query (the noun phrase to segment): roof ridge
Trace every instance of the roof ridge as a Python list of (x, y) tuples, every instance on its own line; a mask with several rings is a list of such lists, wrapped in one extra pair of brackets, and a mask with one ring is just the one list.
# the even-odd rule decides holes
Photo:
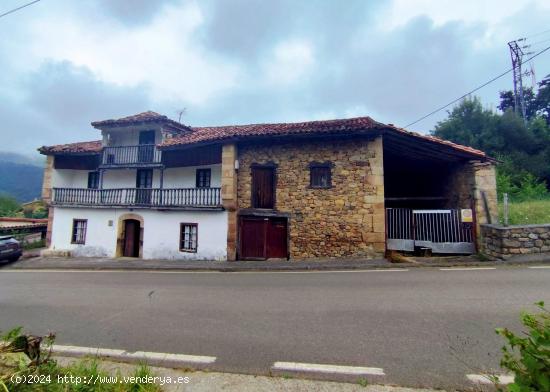
[(286, 122), (264, 123), (236, 124), (230, 125), (199, 126), (189, 126), (193, 129), (216, 128), (241, 127), (268, 126), (287, 125), (301, 125), (310, 124), (329, 123), (333, 123), (341, 121), (366, 120), (368, 120), (381, 125), (387, 125), (374, 120), (369, 116), (360, 116), (358, 117), (343, 118), (320, 120), (303, 121), (295, 122)]

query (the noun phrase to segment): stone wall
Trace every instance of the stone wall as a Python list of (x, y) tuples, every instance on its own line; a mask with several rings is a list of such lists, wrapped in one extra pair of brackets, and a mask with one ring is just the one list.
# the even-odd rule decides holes
[(473, 161), (471, 163), (474, 174), (474, 189), (475, 207), (478, 225), (480, 224), (489, 223), (488, 221), (483, 199), (482, 194), (484, 193), (487, 201), (488, 213), (491, 218), (491, 223), (497, 222), (498, 218), (497, 196), (496, 185), (496, 177), (495, 164), (488, 162), (481, 162)]
[(237, 159), (237, 147), (235, 144), (231, 143), (223, 146), (222, 151), (222, 166), (221, 189), (221, 196), (223, 205), (228, 214), (228, 226), (227, 249), (227, 260), (232, 261), (236, 260), (237, 228), (237, 176), (235, 168), (235, 162)]
[(515, 255), (524, 254), (532, 254), (550, 252), (550, 224), (534, 225), (524, 225), (506, 226), (483, 224), (481, 226), (482, 248), (482, 252), (490, 256), (503, 259), (507, 259)]
[(467, 209), (472, 208), (472, 202), (474, 194), (474, 185), (475, 181), (473, 168), (471, 163), (468, 162), (463, 164), (458, 164), (453, 169), (447, 179), (442, 179), (443, 181), (447, 181), (444, 186), (444, 195), (447, 198), (445, 208), (456, 208)]
[[(382, 137), (370, 141), (365, 139), (324, 141), (290, 142), (268, 145), (240, 145), (238, 154), (240, 166), (238, 173), (238, 208), (251, 208), (251, 164), (273, 163), (277, 165), (276, 172), (276, 195), (275, 210), (289, 214), (289, 232), (290, 238), (289, 249), (291, 258), (334, 257), (373, 257), (381, 256), (385, 249), (385, 222)], [(332, 162), (332, 187), (328, 189), (310, 189), (310, 162)]]
[(55, 157), (51, 155), (47, 155), (44, 170), (42, 189), (42, 199), (48, 208), (48, 223), (46, 237), (46, 246), (50, 247), (51, 243), (52, 231), (54, 215), (54, 209), (51, 205), (52, 193), (52, 177), (53, 173), (54, 161)]

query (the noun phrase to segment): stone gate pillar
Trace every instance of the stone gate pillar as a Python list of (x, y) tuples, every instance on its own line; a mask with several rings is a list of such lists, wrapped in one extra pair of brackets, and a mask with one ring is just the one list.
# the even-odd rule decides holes
[(237, 148), (236, 144), (232, 143), (223, 145), (222, 150), (222, 167), (221, 190), (222, 205), (226, 209), (228, 216), (227, 249), (227, 261), (236, 261), (237, 239), (237, 171), (236, 173), (235, 163), (237, 159)]

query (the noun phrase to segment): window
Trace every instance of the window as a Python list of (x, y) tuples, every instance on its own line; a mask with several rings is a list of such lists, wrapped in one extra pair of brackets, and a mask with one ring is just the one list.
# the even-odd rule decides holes
[(89, 172), (88, 175), (88, 189), (97, 189), (99, 188), (99, 184), (100, 174), (98, 171), (93, 171), (95, 172)]
[(209, 188), (211, 183), (211, 169), (197, 169), (196, 172), (196, 187), (199, 188)]
[(329, 188), (332, 186), (331, 181), (331, 163), (328, 162), (322, 163), (311, 162), (310, 167), (310, 187), (315, 188)]
[(180, 228), (180, 246), (179, 244), (180, 251), (187, 252), (196, 252), (197, 250), (198, 225), (195, 223), (181, 223)]
[(83, 219), (73, 219), (73, 225), (72, 232), (71, 243), (76, 244), (85, 244), (87, 224), (87, 220)]
[(253, 208), (266, 209), (275, 209), (276, 193), (276, 166), (274, 163), (260, 164), (253, 164), (251, 166), (251, 204)]

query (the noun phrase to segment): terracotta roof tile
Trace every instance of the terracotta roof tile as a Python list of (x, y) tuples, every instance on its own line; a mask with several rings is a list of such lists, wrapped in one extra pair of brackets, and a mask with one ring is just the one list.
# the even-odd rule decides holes
[[(167, 138), (159, 147), (166, 148), (205, 143), (219, 142), (227, 139), (242, 140), (263, 136), (267, 137), (301, 135), (330, 134), (345, 134), (361, 132), (365, 133), (374, 131), (387, 132), (392, 132), (399, 135), (405, 135), (443, 146), (472, 155), (489, 159), (484, 152), (470, 147), (461, 145), (432, 136), (406, 130), (393, 125), (380, 123), (369, 117), (359, 117), (355, 118), (291, 123), (255, 124), (206, 127), (187, 127), (175, 122), (179, 126), (184, 127), (182, 132), (175, 132), (171, 138)], [(74, 143), (40, 148), (39, 151), (44, 154), (69, 153), (99, 153), (102, 147), (100, 141)], [(135, 122), (152, 121), (173, 121), (164, 116), (151, 111), (115, 120), (107, 120), (91, 124), (127, 124)]]
[(463, 151), (471, 154), (478, 155), (483, 157), (487, 157), (486, 153), (480, 150), (467, 146), (459, 144), (430, 135), (421, 134), (417, 132), (410, 131), (390, 125), (389, 126), (390, 128), (397, 132), (428, 141), (453, 148), (453, 149)]
[(168, 118), (167, 116), (157, 113), (153, 111), (147, 111), (141, 113), (117, 119), (110, 119), (99, 121), (95, 121), (91, 123), (92, 126), (98, 128), (113, 126), (123, 126), (142, 123), (162, 123), (167, 124), (177, 129), (182, 130), (188, 130), (189, 128), (183, 124), (177, 122)]
[(281, 136), (302, 134), (345, 133), (377, 130), (392, 131), (418, 138), (434, 143), (447, 146), (453, 149), (482, 157), (486, 157), (485, 153), (479, 150), (441, 139), (433, 136), (421, 134), (378, 122), (369, 117), (360, 117), (356, 118), (292, 123), (258, 124), (209, 127), (192, 127), (192, 133), (179, 135), (164, 141), (160, 148), (166, 148), (181, 145), (186, 145), (204, 142), (220, 141), (226, 139), (243, 139), (260, 136)]
[(238, 138), (238, 139), (257, 136), (283, 136), (305, 134), (311, 134), (342, 133), (379, 128), (384, 125), (379, 123), (368, 117), (357, 117), (359, 118), (303, 122), (295, 123), (256, 124), (244, 125), (239, 125), (208, 127), (192, 127), (192, 132), (188, 134), (178, 135), (167, 140), (160, 146), (165, 147), (198, 143), (203, 142), (218, 141), (226, 139)]
[(37, 150), (44, 155), (63, 153), (100, 153), (102, 148), (102, 140), (96, 141), (80, 142), (67, 144), (48, 146), (43, 146)]

